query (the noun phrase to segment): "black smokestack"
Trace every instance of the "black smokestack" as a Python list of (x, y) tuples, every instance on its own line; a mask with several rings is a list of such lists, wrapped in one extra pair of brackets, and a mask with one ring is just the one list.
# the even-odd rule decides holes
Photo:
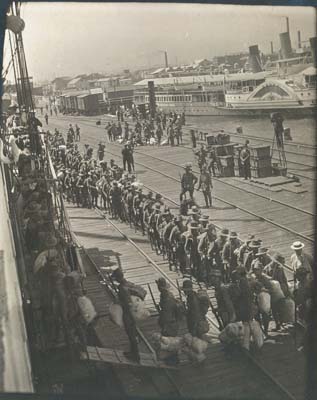
[(169, 67), (168, 62), (168, 56), (167, 51), (164, 52), (165, 56), (165, 67), (168, 68)]
[(149, 109), (151, 117), (153, 118), (155, 117), (156, 109), (156, 103), (155, 94), (154, 81), (148, 81), (149, 102)]
[(298, 29), (297, 35), (298, 33), (298, 47), (300, 50), (301, 46), (301, 33)]
[(281, 52), (282, 59), (291, 58), (292, 56), (292, 50), (290, 37), (289, 32), (282, 32), (284, 33), (280, 33), (280, 34)]
[(270, 42), (271, 46), (271, 54), (274, 54), (273, 42), (272, 41)]
[(310, 43), (311, 50), (313, 62), (313, 64), (316, 68), (317, 66), (317, 37), (313, 37), (309, 39)]
[(258, 45), (254, 45), (249, 47), (249, 62), (250, 68), (254, 73), (263, 71), (262, 70), (261, 61), (259, 52)]

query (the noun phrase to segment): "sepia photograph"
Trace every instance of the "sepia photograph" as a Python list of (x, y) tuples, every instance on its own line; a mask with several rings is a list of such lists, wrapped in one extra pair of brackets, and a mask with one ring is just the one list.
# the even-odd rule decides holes
[(30, 399), (147, 399), (312, 400), (317, 398), (316, 311), (314, 304), (316, 269), (315, 225), (316, 213), (317, 55), (316, 8), (310, 6), (229, 4), (19, 1), (7, 0), (1, 7), (3, 14), (1, 101), (0, 150), (0, 399), (10, 400), (21, 394), (30, 394)]

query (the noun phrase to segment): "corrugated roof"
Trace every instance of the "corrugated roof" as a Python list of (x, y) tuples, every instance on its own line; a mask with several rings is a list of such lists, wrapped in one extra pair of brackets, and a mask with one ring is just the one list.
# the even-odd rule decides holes
[(147, 86), (149, 81), (153, 81), (155, 85), (181, 85), (195, 83), (199, 84), (217, 82), (224, 81), (224, 77), (226, 81), (243, 80), (262, 79), (271, 74), (271, 72), (265, 71), (255, 73), (241, 73), (225, 75), (221, 74), (217, 75), (196, 75), (181, 77), (155, 78), (154, 79), (148, 78), (138, 82), (133, 85), (136, 86)]

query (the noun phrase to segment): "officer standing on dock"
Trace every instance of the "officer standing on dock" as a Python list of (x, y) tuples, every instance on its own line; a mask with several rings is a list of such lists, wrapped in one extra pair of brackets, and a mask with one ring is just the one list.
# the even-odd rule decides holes
[(119, 268), (112, 273), (112, 278), (116, 280), (119, 284), (118, 289), (118, 298), (123, 311), (123, 317), (122, 315), (125, 330), (128, 336), (130, 344), (130, 352), (124, 352), (124, 355), (128, 358), (138, 363), (140, 362), (140, 358), (138, 346), (137, 335), (137, 331), (135, 319), (131, 311), (131, 304), (132, 306), (131, 296), (128, 288), (126, 279), (124, 277), (122, 270)]
[(251, 179), (251, 174), (250, 155), (250, 151), (248, 146), (249, 142), (249, 140), (246, 140), (245, 144), (240, 153), (240, 158), (241, 164), (243, 168), (243, 172), (244, 178), (245, 180), (250, 179)]
[(193, 200), (194, 187), (198, 180), (196, 176), (192, 173), (192, 167), (191, 163), (187, 163), (185, 166), (185, 172), (182, 177), (181, 180), (181, 186), (182, 190), (180, 194), (180, 200), (182, 203), (183, 197), (186, 193), (187, 192), (189, 192), (191, 200), (192, 199)]
[(199, 182), (197, 190), (201, 190), (203, 193), (206, 205), (206, 208), (212, 207), (212, 203), (211, 190), (213, 188), (211, 176), (207, 169), (207, 165), (203, 165), (201, 171), (200, 177), (199, 178)]

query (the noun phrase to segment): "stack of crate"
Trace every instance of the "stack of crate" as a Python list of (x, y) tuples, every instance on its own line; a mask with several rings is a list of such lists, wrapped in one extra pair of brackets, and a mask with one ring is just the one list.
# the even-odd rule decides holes
[(251, 174), (251, 178), (262, 178), (272, 176), (271, 152), (271, 146), (254, 146), (250, 147), (250, 154)]
[(240, 153), (243, 147), (242, 145), (238, 144), (234, 146), (234, 156), (233, 154), (234, 162), (234, 176), (241, 177), (243, 176), (243, 169), (240, 158)]

